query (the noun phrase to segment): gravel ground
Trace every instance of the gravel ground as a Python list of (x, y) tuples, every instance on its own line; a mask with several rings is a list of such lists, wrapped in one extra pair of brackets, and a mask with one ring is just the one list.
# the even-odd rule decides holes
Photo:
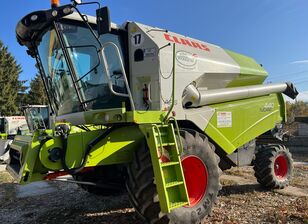
[(223, 186), (223, 188), (220, 193), (219, 201), (214, 209), (211, 217), (207, 218), (206, 223), (226, 223), (230, 224), (259, 223), (275, 223), (279, 224), (290, 223), (303, 223), (308, 224), (308, 166), (300, 165), (295, 168), (293, 179), (291, 182), (291, 186), (283, 190), (265, 191), (257, 183), (253, 175), (253, 170), (251, 167), (237, 168), (233, 168), (225, 172), (221, 179)]
[[(87, 193), (74, 184), (58, 182), (49, 182), (50, 186), (55, 191), (36, 196), (22, 197), (18, 197), (18, 192), (21, 188), (12, 182), (12, 178), (4, 171), (0, 171), (0, 223), (36, 223), (45, 224), (64, 223), (89, 223), (93, 224), (97, 223), (104, 224), (140, 224), (144, 223), (136, 214), (133, 208), (132, 208), (126, 195), (115, 197), (100, 197)], [(270, 191), (264, 191), (256, 182), (253, 176), (253, 172), (252, 167), (234, 168), (225, 172), (221, 179), (223, 186), (219, 196), (219, 201), (215, 207), (212, 215), (205, 220), (205, 223), (225, 223), (229, 224), (246, 223), (301, 223), (308, 224), (308, 165), (300, 165), (295, 168), (294, 177), (290, 186), (286, 190)]]

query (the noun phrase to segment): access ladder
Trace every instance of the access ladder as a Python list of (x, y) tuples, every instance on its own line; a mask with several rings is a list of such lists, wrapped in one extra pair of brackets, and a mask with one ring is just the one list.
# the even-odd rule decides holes
[(142, 128), (147, 140), (150, 151), (154, 173), (155, 178), (155, 182), (157, 189), (160, 203), (161, 211), (165, 213), (169, 213), (172, 210), (180, 207), (189, 205), (189, 199), (185, 182), (185, 180), (181, 163), (180, 152), (178, 144), (175, 133), (174, 128), (172, 122), (167, 124), (149, 124)]

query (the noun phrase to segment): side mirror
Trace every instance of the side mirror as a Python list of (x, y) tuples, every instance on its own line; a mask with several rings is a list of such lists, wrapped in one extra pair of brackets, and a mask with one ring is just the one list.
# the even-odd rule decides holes
[(111, 31), (111, 24), (109, 11), (108, 7), (103, 7), (96, 10), (97, 24), (97, 31), (99, 35), (100, 35), (112, 32)]

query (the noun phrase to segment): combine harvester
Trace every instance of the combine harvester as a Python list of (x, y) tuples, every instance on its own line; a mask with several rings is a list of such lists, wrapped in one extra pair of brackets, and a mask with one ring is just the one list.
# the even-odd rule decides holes
[(257, 180), (266, 188), (282, 188), (287, 186), (292, 174), (292, 158), (287, 148), (281, 145), (258, 145), (255, 139), (263, 133), (276, 130), (280, 123), (286, 120), (285, 104), (282, 93), (292, 98), (296, 98), (297, 92), (291, 83), (269, 84), (262, 84), (267, 76), (267, 72), (253, 59), (202, 41), (183, 36), (166, 30), (133, 22), (127, 22), (122, 25), (116, 25), (110, 22), (108, 7), (98, 8), (95, 17), (82, 14), (78, 9), (83, 5), (74, 1), (70, 4), (59, 6), (58, 1), (52, 1), (52, 9), (33, 12), (21, 19), (16, 28), (18, 42), (27, 48), (28, 54), (36, 60), (49, 100), (54, 122), (51, 129), (37, 129), (32, 136), (17, 136), (10, 149), (11, 161), (7, 168), (20, 184), (26, 184), (35, 181), (53, 179), (70, 173), (80, 186), (91, 193), (106, 195), (118, 194), (126, 188), (132, 204), (147, 223), (200, 223), (211, 211), (220, 189), (219, 176), (222, 170), (235, 166), (254, 165)]
[(17, 135), (28, 135), (33, 132), (37, 129), (47, 129), (49, 126), (49, 110), (48, 106), (44, 105), (29, 105), (21, 107), (23, 116), (18, 116), (0, 117), (0, 130), (1, 134), (0, 143), (0, 161), (4, 163), (9, 159), (9, 149), (11, 144), (16, 136)]
[(8, 154), (9, 146), (12, 142), (14, 138), (17, 134), (22, 134), (28, 131), (27, 123), (25, 117), (23, 116), (3, 116), (5, 117), (0, 117), (0, 162), (5, 162), (8, 158)]

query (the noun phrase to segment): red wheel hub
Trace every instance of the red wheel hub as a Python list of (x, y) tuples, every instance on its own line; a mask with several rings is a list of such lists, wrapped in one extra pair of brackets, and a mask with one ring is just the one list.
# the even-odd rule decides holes
[(283, 180), (281, 179), (285, 179), (288, 173), (288, 162), (285, 156), (283, 155), (278, 155), (275, 160), (274, 165), (274, 172), (277, 178)]
[(194, 207), (203, 197), (206, 192), (208, 181), (208, 174), (207, 169), (203, 161), (196, 156), (188, 156), (182, 159), (182, 165), (184, 173), (187, 189), (190, 202), (190, 207)]

